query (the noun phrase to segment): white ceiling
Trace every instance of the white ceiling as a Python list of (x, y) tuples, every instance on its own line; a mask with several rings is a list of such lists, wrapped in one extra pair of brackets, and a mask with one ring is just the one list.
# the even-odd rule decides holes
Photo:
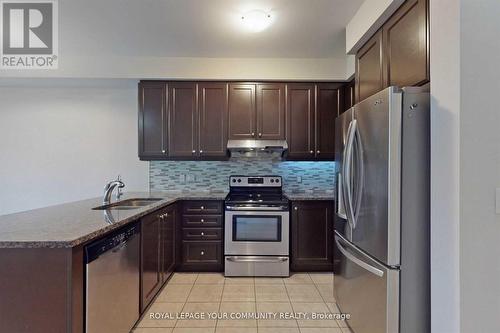
[[(332, 58), (345, 56), (345, 27), (363, 1), (358, 0), (181, 0), (66, 0), (59, 2), (60, 32), (60, 45), (61, 55), (96, 55), (168, 57), (301, 58)], [(274, 18), (273, 24), (265, 31), (258, 33), (251, 33), (243, 30), (239, 22), (241, 14), (251, 9), (260, 9), (270, 11)]]

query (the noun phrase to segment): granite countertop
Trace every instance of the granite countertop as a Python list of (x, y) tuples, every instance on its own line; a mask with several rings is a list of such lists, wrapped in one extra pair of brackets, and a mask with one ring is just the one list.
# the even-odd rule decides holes
[(17, 213), (0, 216), (0, 248), (71, 248), (92, 240), (110, 231), (114, 230), (156, 210), (180, 200), (224, 200), (227, 193), (203, 191), (177, 192), (125, 192), (121, 199), (136, 198), (163, 198), (147, 206), (131, 210), (93, 210), (91, 209), (102, 205), (102, 198), (96, 198), (69, 203)]
[(309, 190), (305, 190), (307, 191), (303, 191), (285, 192), (285, 193), (288, 198), (293, 201), (296, 200), (296, 201), (319, 200), (332, 200), (332, 202), (335, 198), (335, 194), (334, 191), (327, 191)]

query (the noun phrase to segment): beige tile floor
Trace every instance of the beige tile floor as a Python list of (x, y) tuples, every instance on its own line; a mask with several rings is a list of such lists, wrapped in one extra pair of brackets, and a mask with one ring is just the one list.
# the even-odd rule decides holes
[[(176, 273), (164, 288), (133, 331), (135, 333), (227, 333), (351, 333), (344, 322), (330, 319), (323, 320), (301, 319), (240, 319), (210, 318), (207, 314), (240, 313), (338, 313), (333, 292), (333, 273), (296, 273), (287, 278), (226, 278), (220, 273)], [(177, 318), (176, 313), (205, 314), (205, 318)], [(150, 318), (152, 313), (163, 318), (159, 319)], [(175, 318), (165, 318), (166, 313)]]

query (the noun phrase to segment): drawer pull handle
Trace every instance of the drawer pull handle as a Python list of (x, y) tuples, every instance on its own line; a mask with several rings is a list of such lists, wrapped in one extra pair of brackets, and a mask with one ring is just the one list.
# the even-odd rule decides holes
[(202, 251), (199, 253), (203, 256), (205, 254), (204, 251)]
[(200, 222), (203, 223), (206, 221), (203, 219), (201, 219)]
[(204, 206), (201, 206), (200, 209), (203, 210), (204, 210)]
[(201, 232), (201, 236), (204, 236), (204, 232)]

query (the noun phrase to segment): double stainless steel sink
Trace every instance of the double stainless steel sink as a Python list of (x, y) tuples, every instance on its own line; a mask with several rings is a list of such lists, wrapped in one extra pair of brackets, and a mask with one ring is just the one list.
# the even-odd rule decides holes
[(161, 198), (132, 198), (128, 199), (101, 206), (93, 208), (93, 210), (131, 210), (136, 209), (150, 205), (161, 200)]

